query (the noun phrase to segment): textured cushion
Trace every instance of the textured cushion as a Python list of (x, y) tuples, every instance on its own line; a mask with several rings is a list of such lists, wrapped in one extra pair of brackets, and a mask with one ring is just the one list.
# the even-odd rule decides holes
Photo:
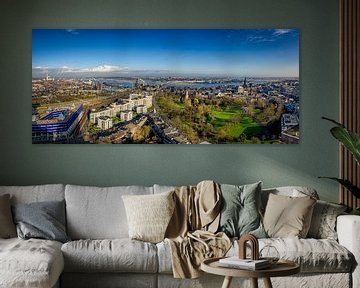
[[(267, 238), (265, 239), (259, 239), (259, 248), (260, 250), (266, 245), (274, 246), (280, 254), (280, 258), (294, 261), (300, 265), (302, 273), (329, 272), (339, 273), (342, 272), (350, 272), (354, 264), (353, 255), (344, 247), (339, 244), (335, 241), (327, 239), (310, 239), (288, 238)], [(161, 274), (172, 274), (171, 255), (171, 248), (167, 241), (163, 241), (163, 242), (156, 244), (158, 252), (159, 272)], [(234, 241), (233, 245), (226, 256), (233, 256), (238, 255), (239, 248), (237, 241)], [(248, 253), (250, 257), (250, 249)]]
[(258, 183), (240, 186), (221, 184), (222, 198), (222, 208), (220, 214), (220, 220), (219, 231), (225, 232), (230, 237), (239, 237), (244, 234), (250, 233), (259, 238), (267, 237), (263, 227), (259, 210), (260, 208), (260, 204), (261, 182)]
[(61, 249), (63, 253), (65, 261), (65, 272), (120, 272), (143, 273), (155, 273), (158, 267), (157, 262), (157, 255), (156, 247), (154, 244), (128, 239), (114, 239), (112, 240), (107, 239), (103, 240), (81, 240), (68, 242), (63, 245)]
[(322, 239), (330, 239), (337, 240), (336, 223), (337, 217), (345, 212), (347, 206), (330, 203), (324, 201), (318, 200), (314, 207), (310, 228), (307, 237), (311, 238)]
[(350, 272), (353, 265), (353, 256), (346, 248), (335, 241), (326, 239), (298, 239), (294, 238), (282, 239), (278, 238), (276, 239), (262, 239), (260, 246), (260, 250), (264, 245), (274, 246), (279, 253), (281, 259), (293, 260), (301, 266), (301, 272)]
[(13, 207), (14, 220), (16, 224), (18, 236), (23, 239), (37, 238), (65, 242), (70, 240), (65, 231), (65, 205), (64, 201), (50, 201), (48, 202), (38, 202), (26, 204), (15, 204)]
[(16, 237), (16, 231), (11, 212), (10, 196), (7, 194), (0, 196), (0, 238), (9, 238)]
[(266, 232), (269, 237), (281, 237), (285, 238), (292, 237), (296, 237), (305, 238), (309, 230), (312, 213), (316, 200), (308, 196), (304, 197), (293, 197), (274, 195), (276, 194), (270, 194), (266, 208), (263, 222)]
[(65, 189), (66, 208), (68, 235), (73, 239), (103, 239), (128, 238), (128, 228), (125, 209), (122, 200), (122, 195), (132, 194), (134, 195), (153, 194), (153, 187), (133, 186), (103, 187), (105, 188), (87, 186), (67, 185)]
[(61, 252), (61, 243), (54, 241), (36, 239), (24, 240), (16, 238), (10, 239), (0, 239), (0, 287), (14, 287), (21, 288), (25, 287), (30, 288), (49, 287), (53, 287), (57, 281), (63, 269), (64, 265), (63, 256)]
[(173, 191), (152, 195), (124, 195), (123, 197), (129, 228), (129, 238), (155, 243), (159, 242), (163, 240), (168, 225), (174, 211), (175, 203), (173, 196)]
[(59, 201), (64, 200), (65, 185), (61, 184), (49, 184), (45, 185), (23, 186), (0, 186), (0, 195), (9, 194), (11, 198), (11, 204), (22, 203), (42, 202), (47, 201)]
[[(311, 273), (321, 272), (328, 273), (335, 272), (333, 273), (350, 272), (354, 264), (354, 259), (352, 254), (343, 246), (334, 240), (324, 239), (315, 239), (307, 238), (309, 239), (289, 238), (268, 238), (264, 239), (259, 239), (259, 251), (265, 246), (274, 246), (278, 252), (281, 259), (285, 259), (293, 261), (300, 265), (302, 273), (306, 272)], [(233, 247), (228, 251), (227, 256), (235, 256), (238, 252), (238, 243), (235, 241)]]

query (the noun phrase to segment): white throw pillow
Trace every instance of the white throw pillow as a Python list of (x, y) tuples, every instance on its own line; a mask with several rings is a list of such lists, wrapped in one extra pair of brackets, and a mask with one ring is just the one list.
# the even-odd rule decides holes
[(175, 205), (175, 202), (173, 196), (174, 191), (152, 195), (126, 195), (122, 196), (126, 212), (129, 229), (129, 238), (154, 243), (161, 242), (164, 238), (165, 233), (173, 213)]

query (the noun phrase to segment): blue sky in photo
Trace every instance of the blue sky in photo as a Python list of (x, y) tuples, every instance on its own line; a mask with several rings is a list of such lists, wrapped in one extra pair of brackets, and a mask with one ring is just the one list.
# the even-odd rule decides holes
[(263, 77), (299, 77), (299, 29), (108, 29), (33, 29), (32, 36), (32, 59), (33, 75), (44, 73), (61, 73), (68, 75), (92, 75), (121, 76), (141, 74), (154, 75), (213, 75)]

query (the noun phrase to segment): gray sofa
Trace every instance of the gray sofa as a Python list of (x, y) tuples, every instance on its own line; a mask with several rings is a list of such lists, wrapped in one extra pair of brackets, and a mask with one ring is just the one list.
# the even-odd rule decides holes
[[(207, 274), (198, 279), (176, 279), (172, 278), (171, 251), (166, 241), (155, 244), (128, 239), (128, 228), (122, 195), (138, 195), (159, 193), (169, 191), (175, 187), (155, 185), (151, 187), (133, 186), (105, 187), (107, 188), (55, 184), (53, 185), (21, 186), (0, 186), (0, 195), (10, 194), (12, 203), (27, 203), (45, 201), (59, 201), (65, 199), (66, 209), (67, 232), (72, 241), (64, 244), (54, 241), (36, 239), (22, 240), (16, 238), (0, 239), (0, 288), (19, 287), (105, 287), (109, 288), (114, 287), (221, 287), (222, 277)], [(326, 239), (260, 239), (260, 247), (270, 244), (276, 247), (281, 257), (297, 261), (301, 266), (301, 273), (290, 277), (272, 278), (273, 287), (360, 287), (360, 271), (356, 263), (360, 260), (360, 216), (342, 215), (337, 218), (338, 241)], [(271, 189), (277, 194), (292, 195), (292, 187)], [(246, 288), (250, 281), (242, 279), (234, 279), (233, 286), (243, 284)], [(237, 255), (237, 242), (234, 242), (233, 247), (229, 250), (228, 255)], [(263, 190), (265, 205), (267, 193), (271, 190)], [(259, 281), (261, 287), (263, 281)]]

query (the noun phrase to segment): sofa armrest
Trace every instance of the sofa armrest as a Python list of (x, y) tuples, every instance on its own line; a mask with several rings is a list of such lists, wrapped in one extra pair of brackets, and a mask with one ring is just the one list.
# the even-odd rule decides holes
[(360, 216), (352, 215), (342, 215), (337, 217), (337, 231), (339, 244), (345, 247), (354, 255), (356, 263), (352, 273), (353, 287), (360, 287)]

